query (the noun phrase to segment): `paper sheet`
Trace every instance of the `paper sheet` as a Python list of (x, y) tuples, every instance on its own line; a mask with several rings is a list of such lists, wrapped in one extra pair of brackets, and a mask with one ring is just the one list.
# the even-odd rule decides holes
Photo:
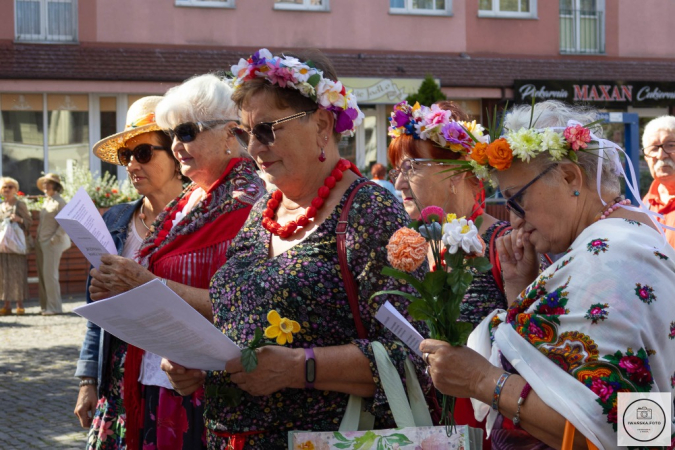
[(241, 352), (238, 346), (181, 298), (159, 280), (156, 279), (130, 291), (107, 299), (94, 302), (74, 309), (74, 312), (89, 320), (125, 342), (168, 359), (186, 367), (207, 370), (223, 370), (227, 361), (240, 356)]
[(59, 213), (55, 218), (71, 239), (89, 261), (96, 268), (100, 267), (100, 256), (106, 254), (117, 254), (116, 247), (101, 215), (84, 188), (80, 188), (70, 201)]
[(424, 338), (406, 319), (388, 300), (378, 311), (375, 317), (378, 320), (413, 351), (416, 355), (423, 356), (419, 350), (419, 346)]

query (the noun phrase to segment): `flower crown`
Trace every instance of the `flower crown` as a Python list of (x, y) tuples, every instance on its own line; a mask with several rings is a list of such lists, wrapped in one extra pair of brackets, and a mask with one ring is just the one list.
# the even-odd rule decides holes
[(579, 123), (569, 123), (567, 127), (549, 127), (541, 129), (531, 128), (522, 128), (518, 130), (509, 130), (501, 137), (489, 143), (481, 142), (476, 142), (469, 154), (470, 159), (469, 163), (475, 175), (481, 179), (487, 179), (491, 168), (500, 171), (509, 169), (515, 157), (527, 163), (532, 159), (546, 152), (554, 162), (567, 158), (574, 162), (578, 161), (577, 152), (586, 150), (590, 142), (594, 140), (590, 128), (595, 122), (584, 126)]
[(436, 103), (430, 107), (422, 106), (417, 103), (412, 107), (406, 100), (394, 106), (390, 119), (389, 136), (395, 138), (405, 134), (411, 135), (416, 139), (429, 140), (435, 143), (438, 147), (461, 153), (468, 153), (474, 145), (476, 141), (481, 142), (486, 138), (483, 134), (483, 127), (475, 121), (468, 122), (452, 120), (452, 112), (441, 109)]
[(364, 115), (357, 105), (356, 98), (351, 91), (347, 91), (340, 81), (334, 81), (324, 77), (322, 71), (316, 68), (311, 61), (302, 62), (296, 58), (288, 56), (274, 56), (266, 49), (260, 49), (247, 59), (240, 59), (238, 64), (232, 66), (231, 70), (234, 75), (233, 87), (238, 89), (244, 82), (257, 78), (262, 78), (282, 88), (290, 88), (298, 90), (302, 95), (309, 98), (317, 103), (319, 107), (332, 112), (335, 118), (335, 131), (345, 136), (353, 136), (356, 127), (362, 122)]

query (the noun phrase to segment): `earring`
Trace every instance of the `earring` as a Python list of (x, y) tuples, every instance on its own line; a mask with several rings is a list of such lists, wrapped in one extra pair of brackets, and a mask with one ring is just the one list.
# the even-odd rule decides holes
[(573, 193), (574, 196), (577, 197), (581, 194), (580, 193), (578, 190), (575, 190)]
[(456, 195), (456, 187), (453, 183), (451, 186), (451, 191), (453, 195)]
[(227, 155), (231, 155), (232, 154), (231, 150), (227, 149), (226, 152)]
[(322, 163), (326, 161), (326, 157), (324, 149), (324, 147), (321, 147), (321, 152), (318, 158), (321, 163), (322, 161)]

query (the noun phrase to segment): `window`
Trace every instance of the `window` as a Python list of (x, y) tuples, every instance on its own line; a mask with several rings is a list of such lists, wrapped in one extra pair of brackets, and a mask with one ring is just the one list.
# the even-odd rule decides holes
[(175, 0), (175, 5), (178, 6), (198, 7), (221, 8), (235, 8), (235, 0)]
[(479, 17), (515, 18), (537, 18), (537, 4), (536, 0), (479, 0), (479, 9), (478, 13)]
[(15, 32), (17, 41), (40, 42), (77, 42), (77, 0), (15, 0)]
[(84, 94), (76, 95), (51, 95), (47, 96), (47, 133), (48, 155), (48, 172), (53, 172), (65, 174), (74, 163), (89, 168), (89, 132), (88, 95)]
[(433, 15), (444, 15), (448, 16), (452, 14), (452, 0), (390, 0), (390, 13), (395, 14), (410, 14)]
[(560, 52), (568, 54), (597, 54), (605, 52), (604, 31), (604, 0), (560, 0)]
[(287, 10), (296, 10), (319, 11), (329, 11), (329, 0), (275, 0), (274, 9)]

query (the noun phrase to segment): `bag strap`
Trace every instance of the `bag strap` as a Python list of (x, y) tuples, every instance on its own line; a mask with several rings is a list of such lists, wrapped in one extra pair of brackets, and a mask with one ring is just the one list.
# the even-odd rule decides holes
[[(574, 441), (574, 437), (576, 429), (572, 423), (568, 421), (566, 421), (562, 443), (561, 450), (572, 450)], [(586, 440), (589, 450), (599, 450), (587, 437)]]
[(492, 271), (493, 277), (497, 286), (502, 294), (504, 291), (504, 286), (502, 278), (501, 267), (496, 248), (496, 239), (504, 235), (508, 231), (513, 228), (509, 225), (504, 224), (498, 227), (494, 230), (490, 239), (489, 248), (490, 262), (492, 266)]
[(343, 207), (339, 222), (336, 228), (336, 233), (337, 247), (341, 273), (348, 298), (358, 336), (361, 339), (367, 339), (367, 332), (362, 322), (358, 302), (358, 291), (356, 283), (348, 265), (346, 246), (346, 232), (349, 222), (348, 223), (349, 212), (355, 196), (361, 187), (369, 184), (372, 185), (376, 184), (369, 181), (366, 181), (359, 184), (353, 189)]

